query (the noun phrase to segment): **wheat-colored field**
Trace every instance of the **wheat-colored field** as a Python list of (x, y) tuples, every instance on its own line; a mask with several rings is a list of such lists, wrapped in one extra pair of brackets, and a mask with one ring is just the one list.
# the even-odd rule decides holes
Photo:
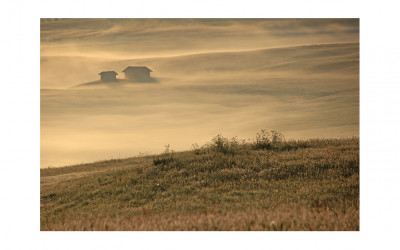
[(284, 140), (280, 133), (260, 131), (254, 140), (243, 141), (236, 138), (227, 139), (220, 135), (213, 138), (211, 142), (201, 147), (194, 145), (193, 150), (182, 152), (174, 152), (167, 146), (163, 154), (158, 155), (119, 159), (65, 167), (41, 169), (41, 230), (174, 230), (346, 230), (359, 230), (359, 138), (294, 140)]

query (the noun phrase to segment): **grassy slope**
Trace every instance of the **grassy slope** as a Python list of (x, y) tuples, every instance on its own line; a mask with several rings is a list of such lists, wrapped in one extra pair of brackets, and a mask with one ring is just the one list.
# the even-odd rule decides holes
[(359, 138), (297, 141), (289, 141), (272, 144), (262, 141), (247, 143), (216, 137), (211, 144), (187, 152), (169, 153), (157, 156), (135, 157), (53, 169), (41, 169), (41, 230), (359, 230)]

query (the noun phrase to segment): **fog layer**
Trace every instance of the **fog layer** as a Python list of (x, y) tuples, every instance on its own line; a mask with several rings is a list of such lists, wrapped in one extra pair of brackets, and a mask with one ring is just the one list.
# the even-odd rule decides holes
[[(146, 60), (140, 63), (156, 67), (153, 73), (164, 73), (175, 74), (175, 70), (189, 72), (190, 77), (192, 70), (199, 71), (191, 66), (201, 66), (203, 70), (219, 71), (229, 68), (234, 70), (252, 62), (254, 54), (250, 53), (247, 56), (239, 51), (243, 51), (303, 45), (342, 43), (359, 43), (359, 19), (353, 19), (41, 19), (41, 88), (66, 88), (81, 83), (96, 80), (99, 72), (106, 70), (114, 70), (120, 73), (128, 63), (133, 63), (129, 59), (168, 57), (165, 61), (153, 60)], [(209, 60), (217, 60), (220, 54), (192, 57), (199, 61), (191, 61), (184, 57), (179, 61), (171, 60), (176, 64), (169, 66), (170, 57), (182, 55), (220, 52), (224, 51), (238, 51), (238, 54), (230, 54), (229, 59), (222, 56), (217, 68), (212, 69), (214, 62), (209, 64)], [(256, 60), (248, 68), (255, 66), (263, 67), (263, 63), (270, 65), (277, 65), (278, 56), (267, 58), (261, 52)], [(242, 57), (249, 59), (241, 62)], [(289, 49), (287, 53), (292, 53)], [(190, 62), (190, 66), (185, 65)]]
[[(288, 138), (298, 139), (305, 138), (359, 136), (359, 43), (337, 43), (252, 50), (218, 53), (214, 52), (180, 56), (171, 56), (137, 59), (49, 56), (42, 54), (41, 65), (43, 77), (41, 95), (41, 167), (56, 166), (106, 159), (162, 152), (168, 143), (173, 150), (186, 150), (191, 148), (193, 143), (204, 144), (218, 134), (228, 137), (251, 138), (261, 129), (278, 130)], [(95, 88), (47, 89), (73, 86), (85, 82), (97, 80), (99, 71), (114, 70), (123, 78), (122, 70), (129, 65), (144, 65), (153, 70), (152, 75), (159, 83)], [(74, 29), (65, 36), (81, 39), (78, 31)], [(55, 40), (64, 38), (50, 35), (46, 39)]]

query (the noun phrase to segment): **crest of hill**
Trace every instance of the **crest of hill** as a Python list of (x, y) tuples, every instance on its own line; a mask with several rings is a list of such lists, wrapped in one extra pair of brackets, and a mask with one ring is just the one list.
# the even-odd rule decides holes
[(341, 69), (352, 70), (358, 69), (359, 53), (359, 43), (347, 43), (345, 44), (332, 44), (310, 45), (288, 47), (236, 52), (218, 52), (188, 55), (163, 58), (154, 58), (134, 60), (125, 60), (120, 62), (126, 64), (141, 64), (150, 66), (156, 73), (169, 74), (192, 74), (208, 72), (232, 72), (241, 71), (286, 70), (325, 71)]
[(90, 82), (96, 80), (97, 74), (106, 69), (112, 69), (120, 74), (128, 65), (144, 65), (152, 69), (154, 78), (162, 77), (184, 80), (191, 77), (214, 76), (220, 76), (226, 78), (232, 78), (236, 74), (249, 73), (253, 74), (276, 73), (282, 72), (287, 73), (324, 74), (347, 74), (358, 75), (359, 65), (359, 43), (342, 43), (338, 44), (328, 44), (306, 45), (235, 52), (215, 52), (167, 57), (161, 57), (123, 60), (74, 57), (41, 57), (42, 68), (49, 69), (42, 73), (42, 85), (46, 86), (46, 81), (60, 85), (69, 86), (79, 78), (81, 82)]

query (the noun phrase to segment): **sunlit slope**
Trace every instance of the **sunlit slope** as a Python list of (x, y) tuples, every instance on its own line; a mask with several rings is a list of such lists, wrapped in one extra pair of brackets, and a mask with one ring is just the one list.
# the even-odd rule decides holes
[(105, 58), (71, 57), (49, 57), (43, 56), (41, 60), (42, 88), (50, 88), (50, 84), (59, 88), (69, 87), (81, 83), (94, 81), (99, 79), (98, 73), (102, 71), (113, 70), (119, 74), (118, 78), (124, 78), (122, 70), (131, 65), (146, 66), (153, 70), (152, 76), (164, 80), (164, 84), (168, 84), (167, 80), (184, 81), (190, 81), (202, 78), (219, 78), (232, 79), (236, 82), (254, 77), (258, 78), (267, 75), (283, 75), (288, 73), (305, 74), (349, 74), (358, 75), (359, 53), (359, 43), (350, 43), (348, 44), (330, 44), (295, 46), (291, 47), (238, 52), (209, 53), (161, 58), (135, 59), (124, 60)]
[(206, 145), (190, 151), (153, 156), (118, 159), (60, 168), (42, 169), (40, 180), (40, 220), (41, 230), (215, 230), (359, 230), (359, 138), (345, 139), (292, 141), (283, 141), (280, 134), (263, 131), (257, 135), (258, 140), (252, 143), (246, 143), (218, 136)]

